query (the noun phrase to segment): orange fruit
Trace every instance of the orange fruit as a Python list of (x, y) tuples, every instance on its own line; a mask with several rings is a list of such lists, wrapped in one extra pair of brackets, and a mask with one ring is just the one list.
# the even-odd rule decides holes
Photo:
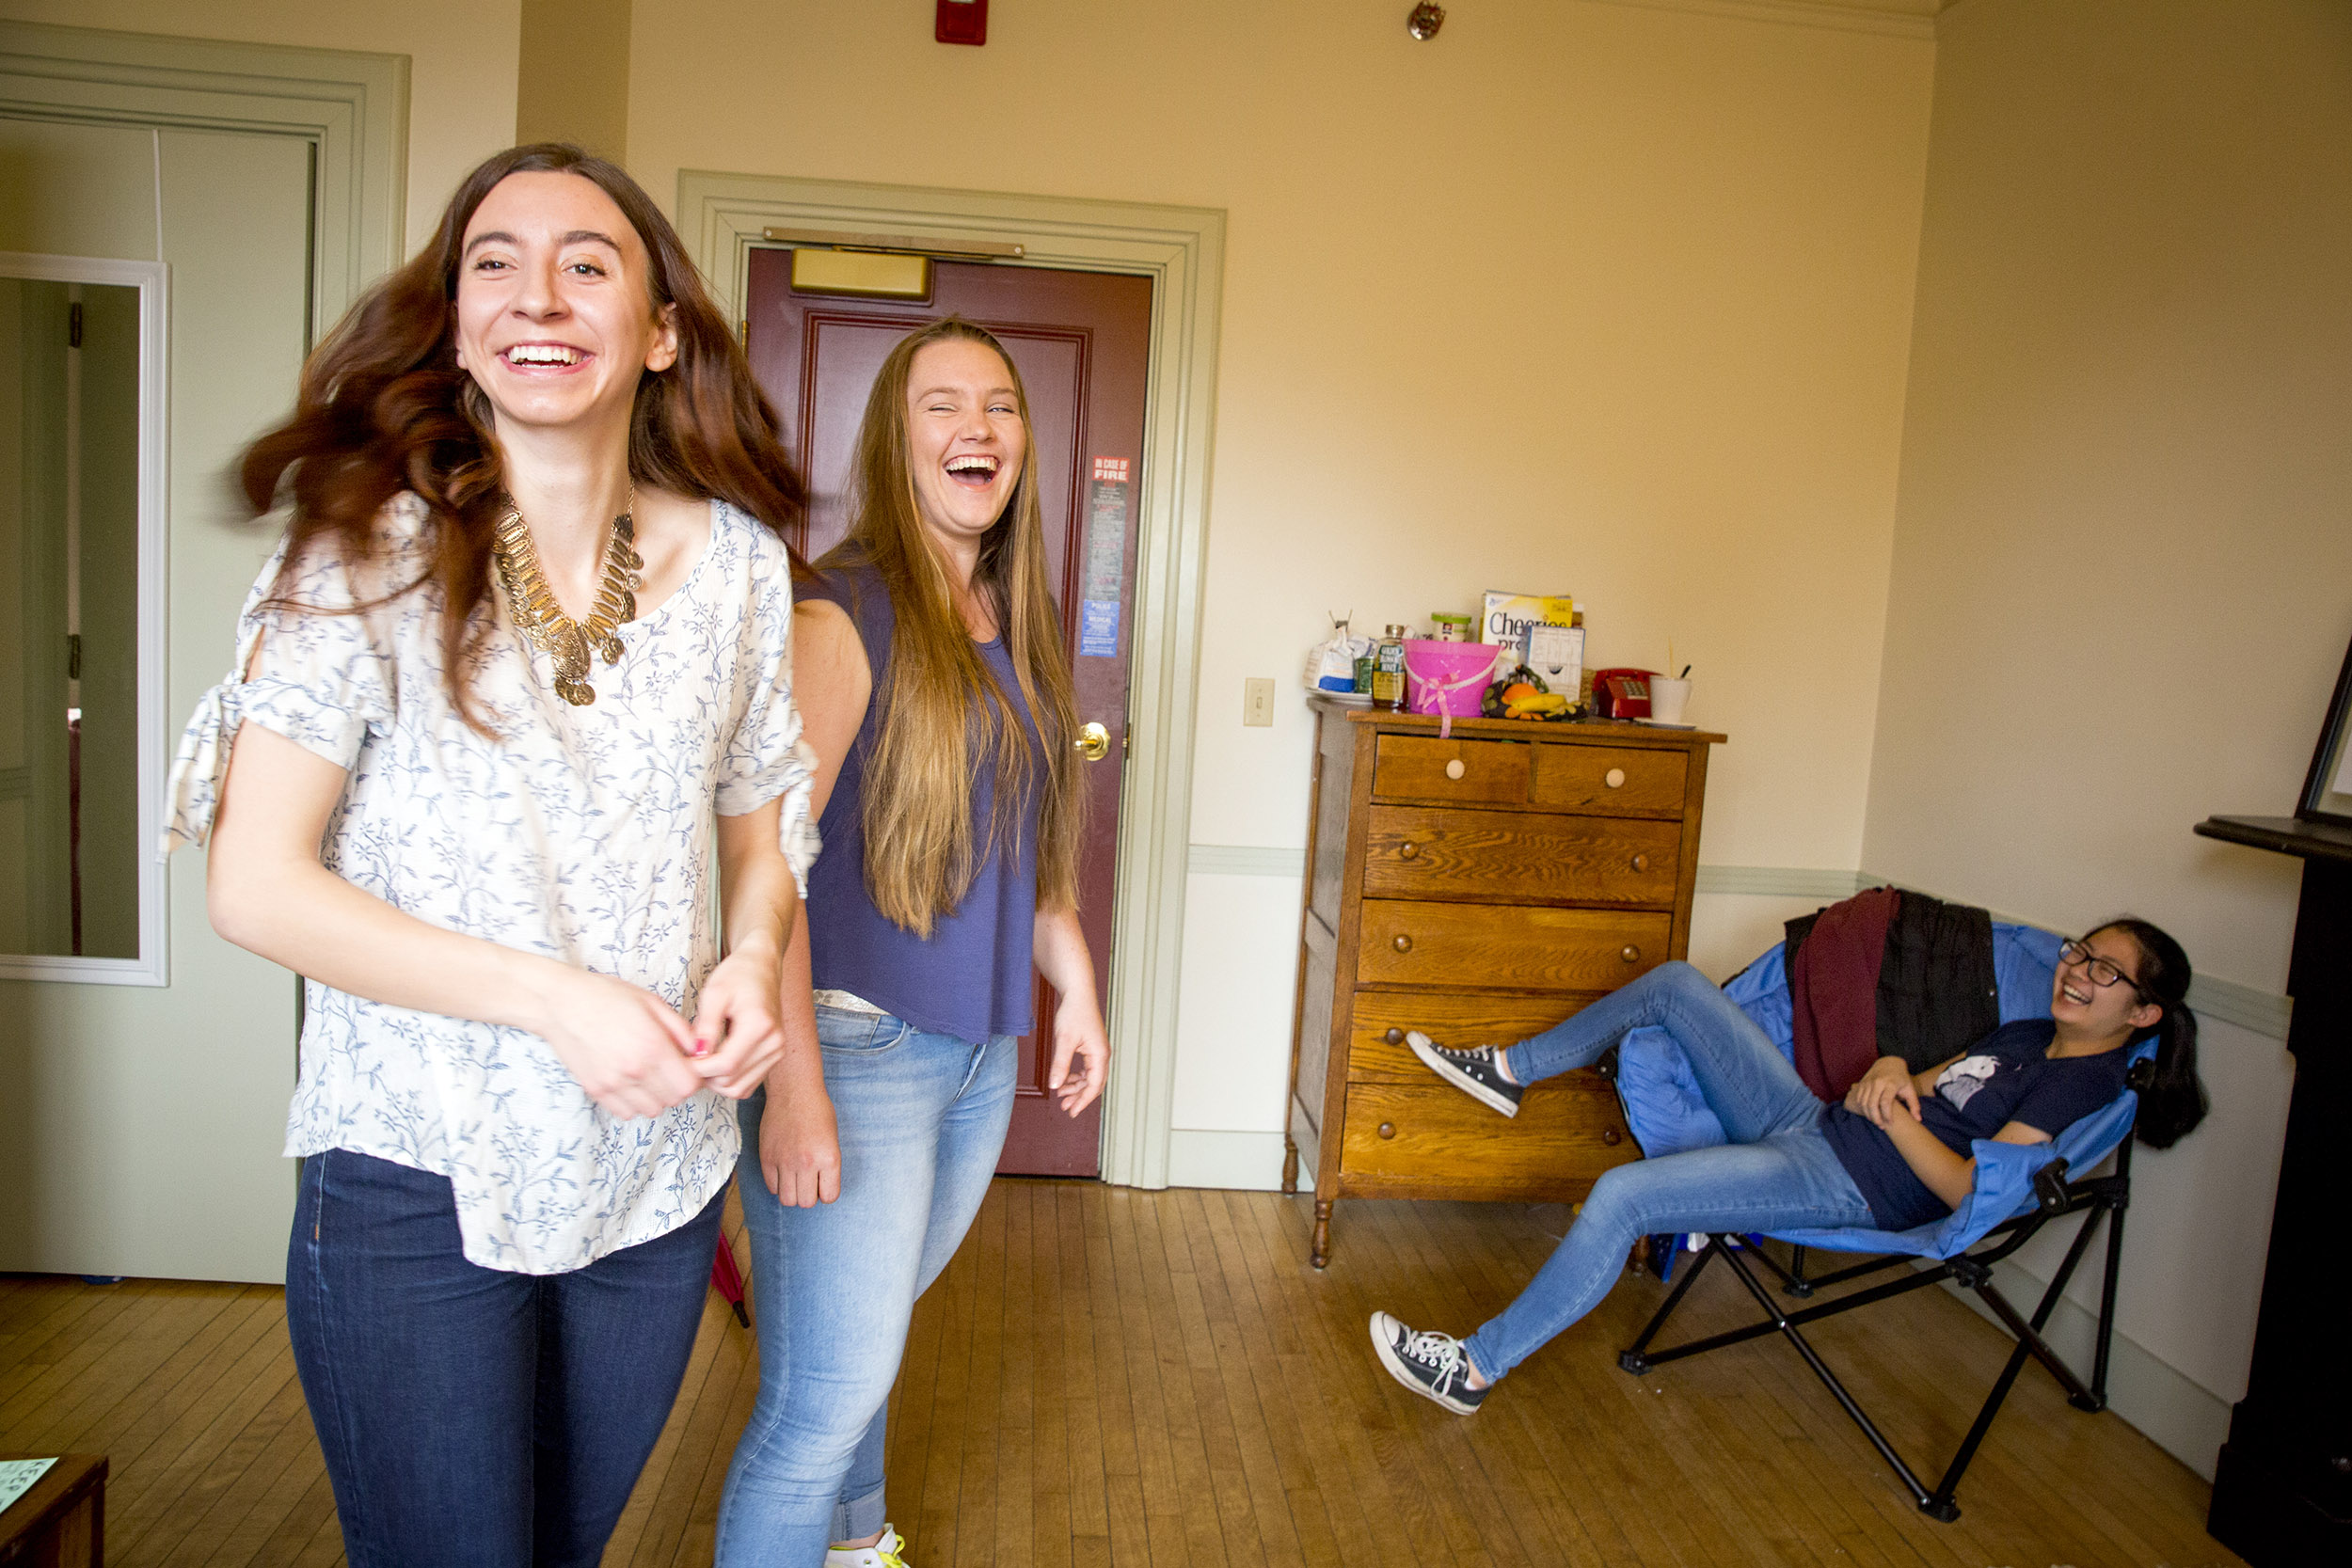
[(1506, 704), (1537, 696), (1541, 694), (1535, 687), (1527, 682), (1518, 682), (1504, 689), (1501, 695), (1501, 700)]

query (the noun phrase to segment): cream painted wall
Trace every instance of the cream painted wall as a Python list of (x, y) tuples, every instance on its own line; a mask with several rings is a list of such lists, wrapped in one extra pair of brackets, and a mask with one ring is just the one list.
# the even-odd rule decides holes
[[(1433, 44), (1413, 44), (1390, 10), (1341, 0), (1278, 8), (1224, 2), (1119, 8), (1062, 0), (1003, 8), (984, 50), (933, 44), (921, 8), (636, 0), (629, 128), (631, 170), (666, 199), (681, 166), (1207, 205), (1230, 213), (1193, 840), (1227, 845), (1302, 846), (1309, 728), (1295, 671), (1335, 608), (1368, 625), (1470, 605), (1486, 586), (1571, 590), (1590, 604), (1595, 656), (1608, 662), (1662, 663), (1667, 636), (1697, 668), (1693, 715), (1734, 735), (1710, 776), (1708, 858), (1746, 863), (1852, 866), (1860, 846), (1931, 82), (1931, 45), (1915, 40), (1616, 6), (1505, 3), (1458, 14)], [(1242, 679), (1263, 673), (1282, 684), (1275, 727), (1241, 726)]]
[(408, 55), (412, 63), (405, 240), (411, 249), (428, 236), (450, 192), (474, 163), (515, 141), (521, 0), (405, 0), (400, 5), (318, 4), (315, 0), (0, 0), (0, 19), (226, 40)]
[[(1864, 862), (1871, 871), (2066, 929), (2128, 907), (2174, 930), (2205, 974), (2281, 991), (2297, 883), (2291, 862), (2191, 837), (2190, 826), (2210, 812), (2290, 813), (2352, 625), (2352, 8), (2311, 0), (1971, 0), (1943, 18), (1894, 566)], [(2211, 1123), (2174, 1151), (2140, 1163), (2121, 1318), (2123, 1334), (2220, 1402), (2241, 1393), (2291, 1069), (2279, 1041), (2209, 1023), (2203, 1067), (2217, 1104)]]
[[(628, 165), (664, 200), (683, 167), (1204, 205), (1229, 214), (1191, 840), (1207, 845), (1302, 847), (1311, 725), (1295, 681), (1329, 610), (1354, 610), (1359, 626), (1471, 607), (1486, 587), (1573, 592), (1587, 604), (1600, 663), (1695, 662), (1692, 717), (1733, 736), (1712, 763), (1704, 856), (1709, 863), (1852, 868), (1858, 862), (1881, 645), (1932, 66), (1927, 41), (1633, 7), (1542, 2), (1460, 8), (1438, 41), (1413, 44), (1390, 8), (1337, 0), (1276, 8), (1216, 0), (1157, 8), (1035, 0), (999, 9), (984, 50), (934, 44), (924, 9), (711, 0), (635, 0)], [(1297, 904), (1295, 879), (1194, 876), (1208, 918), (1188, 918), (1177, 1126), (1196, 1130), (1279, 1128)], [(1278, 680), (1277, 723), (1242, 727), (1242, 681)]]

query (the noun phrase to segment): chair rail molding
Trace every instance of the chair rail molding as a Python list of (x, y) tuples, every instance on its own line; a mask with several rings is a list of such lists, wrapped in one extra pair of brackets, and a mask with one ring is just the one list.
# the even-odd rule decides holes
[(1022, 259), (995, 263), (1144, 275), (1154, 281), (1140, 505), (1136, 632), (1130, 674), (1130, 753), (1122, 800), (1108, 1016), (1113, 1053), (1104, 1121), (1103, 1178), (1111, 1183), (1154, 1189), (1168, 1184), (1197, 679), (1225, 225), (1221, 210), (683, 169), (678, 176), (677, 226), (729, 320), (743, 318), (749, 256), (771, 226), (903, 236), (947, 250), (976, 239), (1022, 245)]

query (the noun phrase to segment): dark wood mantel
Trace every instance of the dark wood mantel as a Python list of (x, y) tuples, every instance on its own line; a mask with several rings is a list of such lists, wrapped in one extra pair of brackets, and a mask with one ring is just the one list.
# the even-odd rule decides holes
[(2303, 862), (2301, 893), (2290, 962), (2289, 990), (2295, 1004), (2287, 1044), (2296, 1070), (2247, 1395), (2237, 1405), (2217, 1466), (2208, 1529), (2257, 1568), (2352, 1561), (2352, 1339), (2340, 1275), (2344, 1197), (2352, 1183), (2341, 1148), (2352, 1103), (2352, 829), (2292, 818), (2216, 816), (2196, 826), (2200, 835), (2296, 857)]

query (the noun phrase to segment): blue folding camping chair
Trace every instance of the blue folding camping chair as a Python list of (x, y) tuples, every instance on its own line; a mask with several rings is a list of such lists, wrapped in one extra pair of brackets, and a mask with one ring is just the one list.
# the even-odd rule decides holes
[[(1785, 1336), (1905, 1484), (1921, 1510), (1942, 1522), (1958, 1518), (1955, 1490), (2029, 1355), (2049, 1369), (2078, 1410), (2104, 1410), (2137, 1093), (2152, 1072), (2152, 1040), (2134, 1048), (2128, 1087), (2104, 1109), (2074, 1123), (2050, 1144), (2022, 1146), (1978, 1140), (1975, 1185), (1967, 1199), (1947, 1218), (1906, 1231), (1793, 1229), (1773, 1235), (1796, 1250), (1786, 1267), (1746, 1237), (1713, 1234), (1619, 1363), (1629, 1373), (1775, 1333)], [(1808, 1324), (1948, 1280), (1975, 1291), (2019, 1342), (1935, 1488), (1926, 1486), (1803, 1335)], [(1629, 1032), (1600, 1069), (1614, 1078), (1633, 1135), (1648, 1158), (1724, 1143), (1726, 1136), (1699, 1092), (1687, 1062), (1665, 1030), (1645, 1028)], [(2104, 1217), (2109, 1226), (2092, 1373), (2087, 1385), (2042, 1338), (2042, 1332)], [(1658, 1351), (1649, 1347), (1693, 1284), (1716, 1257), (1724, 1258), (1766, 1314), (1759, 1323)], [(1993, 929), (2001, 1021), (2046, 1015), (2060, 938), (2034, 928), (1995, 923)], [(2085, 1214), (2065, 1258), (2029, 1319), (1994, 1285), (1993, 1269), (2056, 1219)], [(1791, 1009), (1781, 947), (1775, 945), (1724, 989), (1787, 1054), (1792, 1053)], [(1796, 1298), (1922, 1261), (1933, 1264), (1812, 1307), (1784, 1312), (1749, 1260), (1762, 1262)], [(1808, 1249), (1874, 1255), (1871, 1259), (1820, 1275), (1805, 1272)], [(2105, 1177), (2075, 1179), (2070, 1173), (2091, 1171), (2112, 1152), (2115, 1167)]]

